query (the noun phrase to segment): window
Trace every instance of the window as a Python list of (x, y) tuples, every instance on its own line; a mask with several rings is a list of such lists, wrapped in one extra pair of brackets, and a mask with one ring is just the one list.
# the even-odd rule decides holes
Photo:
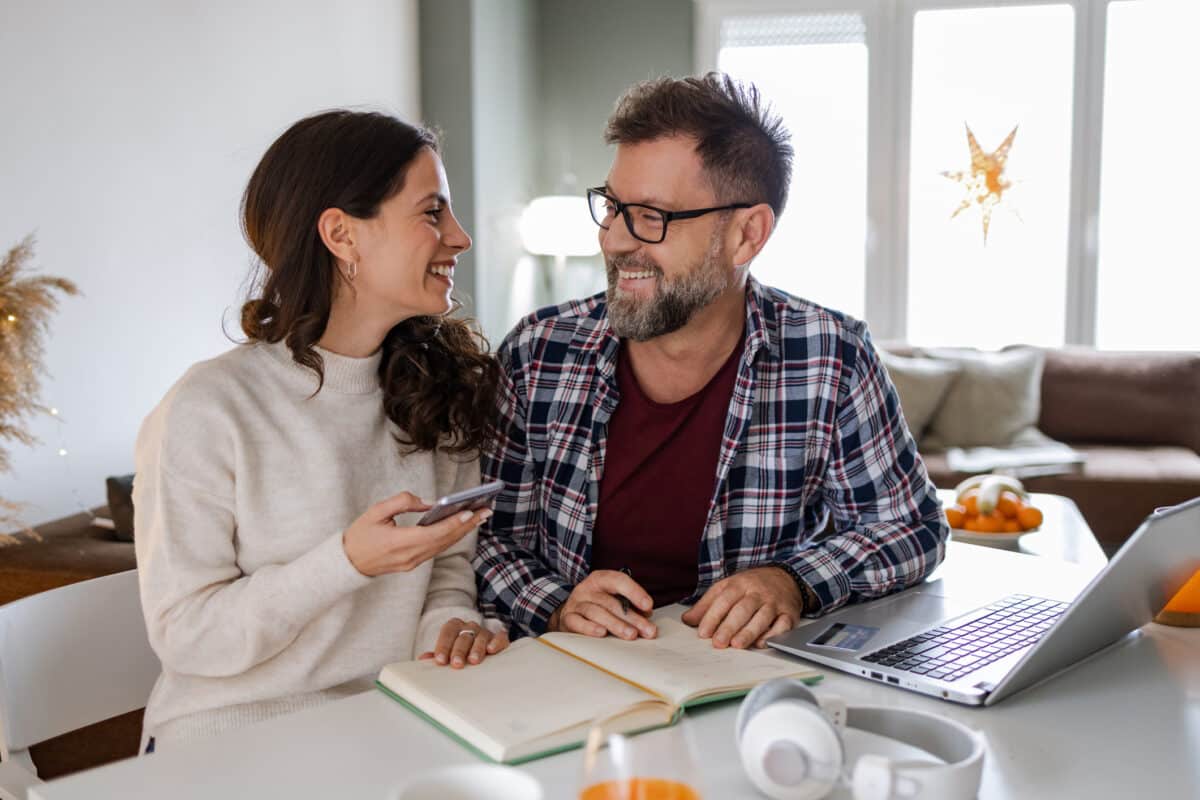
[[(1073, 10), (1067, 5), (921, 11), (915, 15), (913, 41), (909, 223), (908, 339), (917, 344), (946, 344), (998, 348), (1017, 340), (1038, 345), (1061, 345), (1064, 340), (1069, 219), (1072, 112)], [(1007, 148), (995, 195), (974, 183), (987, 177), (972, 169), (968, 130), (985, 156)]]
[[(1190, 39), (1200, 27), (1200, 1), (1180, 0), (698, 0), (697, 68), (719, 67), (758, 83), (780, 106), (798, 138), (792, 205), (757, 269), (767, 283), (866, 318), (878, 338), (993, 348), (1013, 343), (1077, 344), (1126, 349), (1200, 349), (1200, 330), (1193, 307), (1200, 292), (1200, 263), (1192, 237), (1195, 196), (1195, 142), (1200, 135), (1200, 105), (1193, 101), (1200, 56)], [(981, 156), (1006, 156), (973, 170), (968, 127)], [(835, 42), (817, 34), (834, 28), (843, 32)], [(810, 264), (838, 265), (814, 276)], [(862, 27), (852, 30), (836, 19), (859, 21)], [(983, 222), (991, 208), (985, 243)]]
[(1200, 53), (1193, 42), (1200, 25), (1200, 5), (1193, 0), (1158, 2), (1115, 2), (1108, 7), (1098, 242), (1096, 342), (1099, 347), (1123, 349), (1200, 349), (1197, 301), (1200, 296), (1200, 264), (1196, 240), (1197, 174), (1200, 121), (1195, 83), (1200, 74)]
[(788, 204), (770, 241), (751, 267), (753, 274), (763, 283), (862, 318), (864, 311), (864, 283), (866, 212), (868, 58), (863, 17), (856, 14), (815, 14), (726, 18), (721, 22), (718, 69), (752, 82), (771, 99), (790, 130), (795, 154)]

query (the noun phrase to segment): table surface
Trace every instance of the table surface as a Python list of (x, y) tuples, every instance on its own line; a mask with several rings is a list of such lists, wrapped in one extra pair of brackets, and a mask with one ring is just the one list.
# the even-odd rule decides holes
[[(1030, 493), (1031, 503), (1043, 512), (1043, 522), (1038, 530), (1022, 536), (1015, 542), (995, 542), (991, 547), (1058, 559), (1082, 565), (1095, 570), (1102, 568), (1108, 560), (1104, 552), (1074, 501), (1061, 495), (1041, 493)], [(955, 502), (955, 492), (951, 489), (939, 489), (938, 496), (947, 507)]]
[[(818, 692), (841, 694), (849, 703), (920, 709), (951, 717), (983, 733), (989, 745), (979, 798), (1084, 797), (1094, 800), (1143, 796), (1149, 788), (1155, 797), (1198, 797), (1200, 788), (1200, 629), (1169, 628), (1151, 623), (1110, 648), (1058, 676), (985, 709), (959, 706), (836, 672), (827, 672)], [(206, 740), (192, 742), (48, 783), (32, 792), (32, 800), (93, 800), (98, 797), (195, 799), (231, 796), (306, 798), (390, 798), (415, 774), (435, 767), (476, 761), (471, 754), (380, 692), (369, 692)], [(985, 596), (1012, 591), (1040, 592), (1046, 596), (1073, 597), (1095, 574), (1096, 568), (951, 542), (946, 561), (930, 579), (942, 579), (947, 590)], [(643, 736), (683, 737), (697, 754), (698, 786), (707, 798), (757, 798), (736, 757), (733, 726), (738, 704), (734, 702), (694, 710), (678, 726)], [(543, 784), (547, 800), (577, 796), (583, 756), (574, 750), (522, 766)]]

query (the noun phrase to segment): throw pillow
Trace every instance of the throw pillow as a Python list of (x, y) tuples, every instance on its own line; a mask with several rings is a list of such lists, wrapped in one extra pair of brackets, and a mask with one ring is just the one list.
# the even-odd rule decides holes
[(914, 438), (920, 441), (935, 413), (943, 401), (951, 385), (962, 370), (961, 366), (954, 362), (923, 358), (915, 358), (898, 355), (881, 349), (879, 355), (898, 394), (903, 415)]
[(960, 349), (923, 349), (922, 354), (958, 365), (961, 370), (931, 422), (925, 444), (927, 449), (944, 449), (950, 447), (999, 447), (1045, 441), (1035, 427), (1039, 418), (1044, 354), (1039, 348), (1019, 347), (997, 352), (988, 352)]

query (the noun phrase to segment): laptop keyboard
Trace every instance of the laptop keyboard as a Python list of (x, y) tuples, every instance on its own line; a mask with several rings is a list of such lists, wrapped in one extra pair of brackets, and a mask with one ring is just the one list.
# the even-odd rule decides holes
[(865, 661), (931, 678), (952, 681), (1037, 642), (1048, 628), (1064, 613), (1069, 604), (1021, 594), (1014, 594), (969, 614), (944, 626), (932, 629), (863, 656)]

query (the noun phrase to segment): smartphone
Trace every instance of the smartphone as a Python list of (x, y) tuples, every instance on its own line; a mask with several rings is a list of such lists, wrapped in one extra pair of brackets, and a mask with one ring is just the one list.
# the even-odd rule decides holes
[(419, 525), (431, 525), (464, 510), (470, 510), (474, 511), (489, 506), (490, 502), (504, 487), (504, 483), (500, 481), (495, 481), (483, 485), (451, 494), (440, 498), (429, 511), (425, 513), (417, 523)]

